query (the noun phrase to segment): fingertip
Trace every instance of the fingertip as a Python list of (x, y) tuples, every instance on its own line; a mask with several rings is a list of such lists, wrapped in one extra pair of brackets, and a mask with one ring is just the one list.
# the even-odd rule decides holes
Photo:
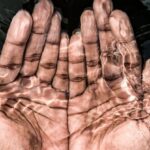
[[(69, 43), (69, 36), (67, 32), (63, 31), (61, 34), (61, 39), (62, 43), (63, 41), (67, 41), (68, 45)], [(66, 42), (64, 42), (64, 43), (65, 43)]]
[[(48, 31), (50, 22), (51, 22), (51, 18), (54, 10), (54, 7), (51, 1), (47, 0), (41, 0), (35, 5), (32, 16), (33, 18), (33, 32), (41, 34), (39, 33), (46, 33)], [(46, 25), (46, 29), (45, 27)]]
[(68, 34), (65, 32), (64, 31), (61, 35), (60, 48), (59, 60), (63, 61), (67, 61), (68, 59), (68, 52), (69, 38)]
[(60, 50), (63, 50), (68, 51), (69, 39), (70, 41), (69, 36), (66, 32), (62, 32), (61, 35), (60, 46)]
[(73, 32), (73, 33), (71, 37), (71, 41), (77, 41), (75, 40), (79, 41), (78, 40), (81, 41), (82, 41), (81, 30), (79, 29), (75, 29)]
[(96, 19), (97, 25), (99, 30), (108, 30), (110, 29), (109, 22), (109, 18), (110, 14), (113, 9), (113, 5), (112, 0), (94, 0), (93, 6), (94, 14)]
[(89, 17), (88, 16), (90, 17), (93, 16), (93, 12), (92, 9), (90, 9), (86, 8), (81, 15), (80, 19), (82, 22), (82, 18), (84, 21), (85, 17), (85, 16)]
[(77, 28), (73, 30), (72, 35), (80, 33), (79, 34), (81, 33), (81, 29), (79, 28)]
[(77, 30), (74, 30), (72, 35), (70, 39), (70, 45), (68, 45), (72, 47), (73, 46), (74, 48), (74, 44), (79, 43), (76, 45), (82, 45), (82, 38), (80, 29), (75, 29)]
[(55, 11), (54, 13), (54, 17), (55, 15), (58, 19), (59, 17), (60, 22), (62, 20), (62, 16), (60, 11)]
[[(25, 10), (19, 10), (17, 14), (14, 16), (20, 16), (23, 20), (21, 21), (24, 22), (24, 20), (27, 24), (32, 25), (32, 18), (30, 14), (28, 14), (30, 13)], [(23, 18), (22, 17), (23, 15)]]
[(51, 24), (49, 30), (49, 32), (47, 38), (47, 42), (49, 42), (53, 44), (55, 44), (59, 43), (60, 39), (61, 26), (61, 22), (62, 18), (60, 13), (59, 12), (55, 12), (52, 17)]
[(78, 32), (78, 31), (74, 33), (71, 37), (69, 45), (69, 61), (73, 63), (76, 62), (82, 62), (84, 59), (84, 55), (82, 54), (84, 54), (82, 39), (81, 32)]
[(97, 29), (95, 19), (94, 14), (92, 10), (85, 10), (82, 14), (80, 19), (81, 21), (81, 31), (83, 39), (83, 42), (88, 43), (92, 43), (97, 42), (98, 38)]
[(7, 38), (6, 36), (6, 41), (7, 41), (14, 44), (18, 45), (22, 45), (27, 42), (29, 36), (31, 32), (32, 24), (32, 18), (28, 12), (24, 10), (20, 10), (14, 17), (10, 25), (10, 28), (8, 29)]
[(134, 40), (134, 35), (133, 31), (129, 18), (126, 13), (120, 10), (115, 10), (111, 13), (109, 21), (112, 31), (114, 35), (119, 41), (120, 42), (132, 42), (130, 41)]

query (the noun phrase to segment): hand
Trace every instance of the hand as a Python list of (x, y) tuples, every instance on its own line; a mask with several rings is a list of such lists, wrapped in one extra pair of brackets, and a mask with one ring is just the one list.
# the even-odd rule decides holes
[[(112, 3), (108, 0), (95, 0), (93, 10), (86, 10), (81, 17), (81, 30), (74, 33), (69, 41), (68, 37), (66, 33), (61, 33), (60, 25), (61, 19), (58, 12), (53, 12), (53, 5), (46, 0), (41, 0), (35, 7), (32, 15), (33, 21), (28, 13), (24, 11), (20, 11), (13, 20), (9, 29), (0, 59), (0, 85), (1, 111), (0, 120), (1, 118), (0, 129), (3, 131), (0, 137), (0, 148), (7, 150), (20, 150), (24, 149), (49, 150), (59, 149), (66, 150), (126, 150), (145, 150), (149, 149), (148, 140), (149, 142), (149, 102), (150, 98), (149, 93), (149, 83), (150, 85), (149, 73), (150, 61), (148, 60), (143, 71), (141, 71), (141, 60), (130, 23), (126, 14), (121, 11), (117, 10), (112, 11)], [(6, 139), (13, 136), (9, 143)]]
[(1, 133), (0, 140), (0, 149), (7, 150), (50, 150), (59, 149), (66, 150), (68, 145), (67, 113), (68, 91), (68, 76), (67, 49), (69, 41), (68, 35), (65, 33), (61, 33), (61, 15), (57, 12), (53, 12), (53, 6), (48, 0), (41, 0), (35, 7), (31, 18), (27, 11), (20, 10), (13, 19), (8, 32), (7, 36), (0, 58), (0, 98), (1, 102), (0, 111), (0, 129)]
[(150, 121), (149, 113), (150, 89), (150, 60), (147, 61), (144, 70), (141, 69), (141, 60), (130, 22), (126, 14), (119, 10), (112, 10), (113, 8), (111, 0), (95, 0), (93, 6), (93, 10), (85, 10), (81, 16), (81, 33), (78, 32), (72, 36), (69, 46), (69, 59), (70, 95), (68, 111), (69, 116), (68, 120), (69, 120), (70, 141), (69, 141), (71, 150), (144, 150), (149, 150), (150, 131), (149, 133)]

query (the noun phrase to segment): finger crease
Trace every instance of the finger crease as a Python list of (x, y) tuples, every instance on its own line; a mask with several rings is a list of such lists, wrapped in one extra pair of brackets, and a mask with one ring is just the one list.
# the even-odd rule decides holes
[(61, 57), (60, 56), (59, 61), (68, 61), (68, 58), (66, 57)]
[(56, 64), (52, 63), (44, 63), (46, 64), (41, 64), (39, 65), (46, 69), (55, 69), (56, 68)]
[(0, 65), (1, 68), (7, 68), (11, 70), (13, 70), (21, 67), (21, 64), (9, 64), (5, 65)]
[(32, 56), (26, 57), (25, 58), (26, 61), (28, 61), (32, 62), (40, 60), (40, 58), (41, 54), (33, 54)]
[(75, 61), (70, 61), (69, 59), (69, 63), (74, 64), (82, 63), (86, 61), (83, 60)]
[(98, 60), (89, 60), (91, 61), (87, 61), (87, 66), (90, 67), (94, 67), (99, 64)]
[(77, 77), (70, 79), (70, 81), (75, 82), (80, 82), (87, 79), (85, 78), (87, 77)]
[(56, 74), (56, 76), (64, 80), (68, 80), (69, 78), (68, 74)]
[(55, 41), (50, 41), (46, 40), (46, 42), (47, 44), (56, 45), (56, 46), (59, 45), (59, 42)]

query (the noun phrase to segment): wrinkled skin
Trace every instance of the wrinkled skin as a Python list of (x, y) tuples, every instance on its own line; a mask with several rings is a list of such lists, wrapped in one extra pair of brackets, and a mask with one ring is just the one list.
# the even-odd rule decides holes
[(113, 8), (111, 0), (95, 0), (93, 3), (93, 10), (85, 10), (81, 16), (81, 29), (77, 31), (69, 38), (67, 33), (61, 32), (61, 16), (58, 12), (54, 11), (52, 3), (47, 0), (42, 0), (35, 6), (32, 17), (24, 10), (19, 11), (13, 19), (7, 34), (6, 40), (0, 58), (0, 98), (1, 102), (0, 109), (0, 150), (134, 150), (149, 150), (150, 134), (150, 109), (150, 60), (146, 61), (144, 69), (141, 68), (141, 60), (139, 52), (129, 20), (126, 14), (119, 10), (113, 10)]

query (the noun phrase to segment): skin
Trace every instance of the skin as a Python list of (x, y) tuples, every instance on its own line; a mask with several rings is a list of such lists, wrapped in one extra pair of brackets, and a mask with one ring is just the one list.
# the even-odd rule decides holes
[[(61, 21), (61, 15), (57, 12), (53, 12), (53, 5), (46, 0), (42, 0), (35, 6), (32, 17), (26, 12), (22, 11), (18, 12), (14, 18), (10, 26), (1, 56), (1, 60), (7, 58), (7, 62), (0, 68), (1, 73), (3, 68), (9, 70), (8, 75), (5, 71), (1, 76), (1, 83), (0, 92), (1, 104), (0, 111), (1, 109), (0, 118), (1, 122), (0, 127), (4, 134), (1, 135), (0, 149), (10, 150), (52, 150), (57, 149), (66, 150), (68, 145), (68, 139), (67, 118), (68, 76), (66, 58), (67, 60), (67, 49), (69, 41), (67, 33), (60, 33)], [(19, 68), (10, 68), (13, 63), (14, 65), (20, 56), (20, 50), (23, 54), (24, 49), (25, 51), (24, 58), (20, 59)], [(6, 138), (9, 138), (10, 143), (7, 143)], [(13, 40), (8, 44), (7, 39)], [(2, 81), (5, 81), (5, 86)], [(19, 48), (15, 49), (17, 45)], [(7, 45), (10, 46), (6, 49)], [(16, 74), (13, 77), (12, 74)], [(28, 42), (26, 42), (28, 38)]]
[(141, 60), (130, 22), (126, 14), (119, 10), (113, 10), (113, 5), (111, 0), (95, 0), (93, 3), (93, 9), (84, 11), (81, 16), (81, 28), (73, 33), (70, 39), (66, 33), (61, 31), (61, 15), (53, 9), (53, 4), (47, 0), (40, 0), (34, 9), (32, 16), (23, 10), (19, 11), (13, 19), (7, 34), (6, 40), (0, 56), (0, 98), (1, 102), (0, 109), (0, 149), (9, 150), (134, 150), (149, 150), (150, 134), (149, 130), (150, 126), (150, 69), (150, 58), (145, 64), (145, 68), (141, 68)]

